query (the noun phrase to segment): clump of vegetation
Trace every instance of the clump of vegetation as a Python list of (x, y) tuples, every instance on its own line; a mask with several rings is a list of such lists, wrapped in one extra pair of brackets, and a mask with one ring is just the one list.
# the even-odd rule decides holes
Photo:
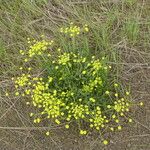
[[(132, 105), (133, 105), (130, 98), (130, 92), (125, 90), (122, 93), (120, 83), (114, 81), (111, 74), (113, 68), (108, 63), (108, 59), (106, 55), (98, 59), (96, 56), (91, 56), (88, 52), (82, 54), (78, 51), (73, 51), (65, 52), (61, 47), (58, 42), (58, 44), (53, 40), (45, 40), (42, 35), (43, 40), (34, 40), (28, 39), (28, 43), (30, 44), (28, 51), (22, 50), (19, 52), (23, 55), (25, 66), (29, 67), (27, 69), (21, 66), (20, 69), (24, 73), (20, 76), (16, 78), (12, 78), (15, 84), (16, 90), (15, 94), (16, 96), (20, 95), (24, 97), (28, 97), (27, 105), (31, 105), (40, 111), (38, 112), (31, 112), (30, 115), (33, 119), (33, 123), (39, 123), (46, 119), (54, 120), (52, 121), (59, 125), (63, 123), (65, 128), (70, 128), (70, 123), (75, 122), (78, 126), (79, 130), (79, 134), (84, 135), (88, 134), (89, 131), (96, 130), (100, 132), (105, 130), (105, 132), (112, 131), (121, 130), (122, 126), (125, 121), (131, 123), (132, 119), (128, 117), (128, 113)], [(73, 39), (80, 34), (88, 32), (89, 30), (88, 26), (86, 25), (81, 28), (72, 24), (71, 23), (70, 27), (60, 29), (61, 34), (64, 34), (68, 36)], [(44, 69), (43, 73), (39, 76), (33, 76), (34, 71), (32, 71), (32, 67), (28, 65), (40, 58), (42, 65)], [(109, 140), (103, 139), (103, 143), (107, 145)], [(49, 131), (47, 131), (45, 135), (49, 135)], [(55, 50), (55, 54), (54, 52), (49, 50)], [(141, 102), (140, 105), (144, 105)]]

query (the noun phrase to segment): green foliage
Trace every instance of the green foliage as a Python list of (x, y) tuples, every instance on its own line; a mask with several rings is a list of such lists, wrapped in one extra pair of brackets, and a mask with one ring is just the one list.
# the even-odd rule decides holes
[(126, 32), (127, 39), (134, 44), (135, 44), (136, 40), (137, 41), (139, 33), (139, 29), (140, 29), (138, 20), (132, 19), (128, 19), (130, 20), (127, 20), (124, 26), (124, 30), (123, 28), (124, 32), (125, 34)]
[(137, 2), (137, 0), (125, 0), (126, 4), (129, 4), (127, 5), (131, 6)]
[(0, 59), (4, 58), (6, 54), (5, 48), (3, 43), (2, 42), (1, 38), (0, 40)]

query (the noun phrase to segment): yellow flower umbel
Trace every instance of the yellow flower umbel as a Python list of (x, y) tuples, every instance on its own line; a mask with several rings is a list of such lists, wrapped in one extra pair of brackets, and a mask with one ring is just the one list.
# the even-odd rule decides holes
[[(53, 40), (46, 40), (42, 38), (45, 36), (41, 36), (42, 40), (38, 40), (27, 38), (29, 46), (29, 47), (28, 51), (24, 50), (20, 50), (20, 54), (24, 56), (24, 62), (26, 62), (26, 63), (30, 61), (35, 56), (41, 56), (45, 54), (45, 55), (49, 57), (50, 56), (51, 56), (48, 51), (52, 46), (54, 42)], [(23, 70), (22, 66), (21, 68), (20, 66), (20, 70)], [(29, 70), (30, 72), (30, 69)]]
[(64, 54), (59, 56), (58, 63), (59, 64), (66, 65), (67, 63), (68, 61), (69, 63), (70, 58), (70, 54), (68, 53), (64, 53)]
[(35, 56), (36, 55), (41, 55), (45, 53), (45, 52), (49, 47), (50, 46), (55, 42), (53, 40), (49, 41), (44, 40), (38, 41), (35, 40), (31, 41), (30, 40), (27, 42), (31, 43), (35, 43), (34, 44), (30, 46), (30, 48), (28, 52), (28, 56), (31, 57)]
[(93, 129), (93, 127), (97, 129), (97, 130), (101, 130), (100, 129), (105, 127), (105, 125), (108, 121), (106, 118), (106, 116), (103, 116), (102, 112), (99, 106), (97, 106), (95, 111), (93, 112), (92, 113), (92, 118), (89, 119), (91, 129), (92, 127)]
[(87, 105), (84, 106), (84, 105), (73, 104), (70, 110), (68, 111), (70, 115), (71, 114), (77, 121), (77, 119), (81, 119), (82, 117), (82, 119), (85, 118), (86, 113), (87, 114), (89, 114), (89, 109)]
[(130, 105), (128, 101), (123, 98), (121, 98), (121, 99), (114, 102), (115, 106), (114, 104), (114, 110), (119, 113), (124, 112), (128, 112), (129, 110)]
[(76, 25), (75, 26), (72, 22), (69, 27), (60, 28), (60, 32), (66, 34), (67, 34), (71, 37), (77, 36), (78, 35), (82, 33), (83, 32), (88, 32), (89, 30), (88, 26), (86, 25), (82, 26), (84, 27), (80, 27)]
[(29, 80), (30, 77), (32, 77), (28, 74), (23, 74), (19, 77), (17, 77), (16, 81), (15, 79), (15, 84), (21, 87), (22, 87), (28, 84)]

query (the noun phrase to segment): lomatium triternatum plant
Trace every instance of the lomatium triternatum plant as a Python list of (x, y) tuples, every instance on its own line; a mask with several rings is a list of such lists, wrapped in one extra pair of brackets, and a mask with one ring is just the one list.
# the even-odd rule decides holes
[[(85, 55), (78, 50), (68, 51), (64, 51), (59, 43), (55, 40), (45, 40), (43, 35), (40, 40), (28, 39), (29, 46), (28, 50), (20, 50), (23, 60), (22, 66), (19, 66), (22, 73), (20, 76), (12, 78), (16, 89), (15, 96), (19, 96), (26, 97), (27, 101), (26, 104), (39, 111), (30, 112), (30, 117), (32, 117), (35, 124), (38, 124), (47, 119), (58, 125), (62, 124), (67, 130), (72, 123), (76, 124), (80, 135), (85, 135), (94, 130), (100, 133), (105, 132), (121, 130), (123, 123), (131, 123), (132, 119), (127, 115), (133, 105), (129, 91), (121, 92), (121, 84), (114, 81), (111, 77), (112, 67), (108, 63), (107, 56), (99, 57), (94, 56), (89, 53)], [(61, 28), (59, 32), (65, 37), (68, 37), (68, 42), (72, 43), (72, 41), (83, 35), (85, 36), (89, 29), (87, 25), (81, 27), (72, 24), (68, 27)], [(36, 59), (45, 65), (41, 65), (43, 70), (41, 74), (36, 76), (33, 69), (30, 65), (35, 63)], [(108, 145), (109, 140), (102, 137), (103, 144)], [(47, 136), (50, 134), (49, 130), (45, 132)], [(142, 101), (139, 105), (143, 105)]]

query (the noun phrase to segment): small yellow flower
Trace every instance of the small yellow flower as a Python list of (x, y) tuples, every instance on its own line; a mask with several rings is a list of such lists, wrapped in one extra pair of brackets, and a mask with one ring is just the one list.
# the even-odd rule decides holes
[(80, 98), (79, 101), (80, 102), (83, 100)]
[(118, 97), (118, 93), (115, 93), (115, 97)]
[(113, 85), (116, 87), (118, 87), (118, 84), (116, 83)]
[(84, 135), (87, 134), (87, 131), (85, 130), (83, 131)]
[(52, 82), (53, 80), (53, 78), (52, 77), (48, 77), (48, 82)]
[(31, 71), (32, 68), (30, 67), (29, 66), (28, 71)]
[(31, 102), (26, 102), (26, 105), (29, 105), (30, 103)]
[(127, 92), (126, 91), (126, 95), (129, 95), (131, 93)]
[(69, 108), (69, 106), (66, 106), (67, 111)]
[(49, 136), (50, 134), (49, 130), (48, 132), (47, 130), (46, 135)]
[(111, 92), (107, 91), (104, 93), (108, 95), (108, 94)]
[(35, 114), (32, 113), (30, 113), (30, 117), (31, 117)]
[(86, 58), (83, 58), (82, 62), (84, 63), (86, 60)]
[(15, 95), (18, 96), (19, 94), (19, 92), (16, 92)]
[(8, 96), (9, 96), (8, 92), (6, 92), (5, 95)]
[(140, 106), (143, 106), (144, 105), (143, 102), (140, 102)]
[(69, 127), (68, 123), (67, 125), (66, 123), (65, 128), (68, 129)]
[(134, 122), (133, 121), (130, 117), (129, 122), (130, 123)]
[(126, 111), (129, 112), (129, 110), (130, 109), (126, 108)]
[(114, 121), (117, 123), (119, 123), (119, 120), (117, 119)]
[(39, 118), (36, 119), (37, 123), (40, 123), (41, 119)]
[(107, 105), (107, 108), (110, 109), (111, 107), (111, 105)]
[(61, 116), (64, 116), (64, 112), (61, 112)]
[(25, 95), (23, 92), (22, 96), (24, 97)]
[(90, 98), (89, 100), (94, 103), (96, 100), (94, 98)]
[(29, 62), (28, 61), (27, 57), (26, 59), (24, 59), (25, 62)]
[(100, 126), (99, 128), (97, 125), (96, 130), (100, 130)]
[(94, 125), (92, 124), (90, 124), (90, 128), (93, 128)]
[(69, 117), (65, 120), (70, 121), (70, 118)]
[(116, 117), (116, 115), (112, 115), (112, 118), (115, 119)]
[(118, 130), (122, 130), (122, 126), (118, 126)]
[(42, 34), (41, 36), (42, 38), (46, 36)]
[(82, 72), (83, 75), (87, 73), (86, 72), (85, 70), (83, 71)]
[(33, 83), (29, 82), (28, 85), (31, 85)]
[(90, 28), (86, 27), (83, 29), (87, 32), (90, 30), (88, 29)]
[(63, 28), (60, 28), (60, 32), (63, 33)]
[(23, 53), (23, 50), (18, 51), (21, 53), (19, 54)]
[(16, 90), (18, 87), (18, 85), (15, 85)]
[(60, 121), (57, 119), (55, 119), (56, 124), (60, 124)]
[(61, 50), (61, 48), (58, 48), (57, 51), (60, 52)]
[(106, 140), (104, 140), (103, 143), (104, 145), (108, 145), (108, 141)]
[(57, 66), (55, 67), (56, 71), (59, 67)]
[(84, 134), (82, 129), (81, 131), (80, 129), (80, 134), (83, 135)]
[(121, 111), (120, 116), (124, 116), (124, 112), (123, 114)]
[[(105, 127), (103, 123), (101, 126), (103, 129)], [(106, 120), (106, 122), (107, 122), (107, 121)]]
[(114, 131), (114, 128), (112, 127), (109, 128), (111, 129), (109, 130)]

